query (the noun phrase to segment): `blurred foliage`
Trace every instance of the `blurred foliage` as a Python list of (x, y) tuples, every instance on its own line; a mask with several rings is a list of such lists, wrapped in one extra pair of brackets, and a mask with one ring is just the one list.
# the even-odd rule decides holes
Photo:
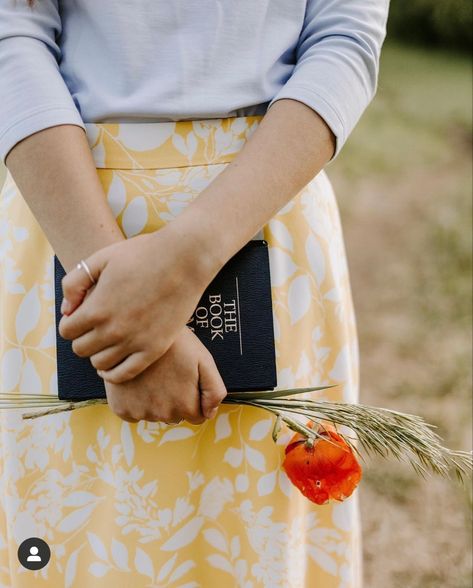
[[(471, 330), (473, 310), (471, 291), (473, 262), (472, 202), (472, 72), (470, 55), (437, 47), (399, 43), (390, 36), (382, 51), (378, 93), (336, 160), (327, 167), (341, 209), (360, 344), (361, 377), (360, 402), (422, 415), (451, 448), (472, 448), (472, 341)], [(423, 481), (402, 464), (371, 458), (360, 487), (363, 526), (364, 584), (365, 588), (472, 588), (473, 551), (472, 519), (473, 485), (462, 486), (436, 477)]]
[(463, 50), (471, 50), (472, 44), (473, 18), (473, 8), (471, 0), (391, 0), (388, 27), (388, 35), (396, 37), (412, 42), (419, 42), (425, 44), (431, 44)]
[[(472, 113), (472, 76), (471, 63), (468, 56), (439, 49), (409, 46), (387, 39), (382, 51), (377, 95), (348, 140), (337, 160), (327, 168), (335, 166), (351, 181), (366, 178), (366, 169), (370, 169), (370, 176), (375, 175), (391, 179), (410, 170), (431, 166), (435, 169), (456, 160), (461, 153), (468, 158), (471, 151)], [(457, 179), (467, 194), (471, 187), (462, 173)]]

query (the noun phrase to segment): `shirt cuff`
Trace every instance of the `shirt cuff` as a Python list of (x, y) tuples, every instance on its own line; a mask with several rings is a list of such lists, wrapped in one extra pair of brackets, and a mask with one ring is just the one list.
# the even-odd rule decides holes
[(5, 160), (10, 150), (21, 140), (34, 133), (47, 128), (63, 124), (72, 124), (82, 127), (85, 133), (86, 127), (77, 109), (62, 106), (48, 107), (37, 108), (23, 115), (4, 130), (0, 130), (0, 158), (3, 164), (6, 165)]
[(306, 86), (301, 84), (288, 83), (284, 86), (280, 90), (269, 103), (268, 110), (277, 99), (288, 98), (300, 101), (314, 110), (325, 122), (334, 134), (336, 143), (335, 146), (335, 151), (330, 161), (332, 161), (336, 158), (348, 138), (347, 127), (340, 113), (332, 106), (329, 96), (324, 95), (322, 91), (314, 91), (313, 87)]

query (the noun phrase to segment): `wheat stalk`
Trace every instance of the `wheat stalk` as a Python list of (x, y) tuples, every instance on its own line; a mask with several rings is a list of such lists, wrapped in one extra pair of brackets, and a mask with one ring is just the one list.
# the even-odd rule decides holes
[[(459, 482), (464, 483), (467, 476), (471, 476), (473, 468), (473, 453), (465, 451), (453, 451), (443, 446), (441, 437), (432, 430), (435, 426), (426, 422), (422, 417), (389, 409), (365, 405), (307, 399), (295, 399), (290, 396), (331, 388), (335, 386), (326, 386), (281, 390), (246, 392), (228, 392), (222, 403), (248, 405), (266, 410), (277, 416), (272, 433), (275, 442), (283, 421), (288, 428), (305, 436), (309, 443), (313, 443), (320, 434), (294, 417), (304, 417), (323, 426), (324, 421), (330, 422), (353, 450), (364, 460), (356, 445), (350, 439), (360, 442), (363, 449), (369, 454), (377, 454), (387, 459), (391, 454), (399, 460), (408, 461), (417, 473), (423, 477), (433, 472), (444, 477), (450, 477), (450, 471), (454, 471)], [(81, 401), (64, 401), (53, 395), (0, 393), (0, 408), (11, 409), (36, 408), (47, 408), (42, 411), (24, 414), (22, 419), (31, 419), (100, 404), (107, 404), (107, 398), (92, 399)], [(338, 431), (337, 424), (351, 429), (355, 434), (355, 438)]]

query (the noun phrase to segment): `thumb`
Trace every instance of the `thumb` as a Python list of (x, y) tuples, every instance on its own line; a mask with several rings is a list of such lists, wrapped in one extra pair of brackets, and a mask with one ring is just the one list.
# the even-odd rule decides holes
[(97, 282), (104, 265), (103, 256), (98, 252), (90, 256), (85, 261), (93, 279), (92, 281), (83, 265), (78, 264), (63, 277), (61, 282), (63, 293), (63, 300), (61, 306), (61, 313), (68, 315), (72, 313), (83, 301), (89, 289), (94, 288), (94, 281)]
[(224, 383), (212, 356), (209, 351), (208, 354), (203, 355), (199, 361), (199, 386), (201, 393), (201, 410), (206, 418), (213, 418), (216, 414), (219, 405), (228, 393)]

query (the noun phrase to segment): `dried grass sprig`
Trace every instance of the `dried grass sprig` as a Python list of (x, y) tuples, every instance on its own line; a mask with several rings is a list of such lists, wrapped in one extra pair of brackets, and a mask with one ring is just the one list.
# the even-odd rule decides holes
[[(385, 408), (341, 402), (307, 399), (295, 399), (290, 396), (331, 388), (335, 386), (323, 386), (282, 390), (243, 392), (229, 392), (221, 403), (247, 405), (269, 411), (276, 416), (273, 432), (273, 438), (276, 442), (283, 421), (291, 430), (302, 434), (311, 444), (321, 435), (294, 416), (304, 417), (323, 426), (324, 421), (331, 423), (353, 451), (364, 460), (356, 444), (357, 440), (367, 454), (377, 454), (385, 458), (392, 456), (410, 463), (416, 472), (424, 478), (432, 472), (448, 478), (453, 469), (459, 482), (464, 483), (466, 477), (471, 476), (473, 469), (473, 452), (451, 450), (443, 446), (441, 437), (433, 431), (436, 426), (428, 423), (420, 416)], [(29, 394), (6, 394), (0, 394), (0, 408), (20, 409), (29, 408), (47, 408), (43, 411), (23, 414), (23, 419), (31, 419), (100, 404), (107, 404), (107, 399), (103, 398), (80, 401), (64, 401), (53, 395)], [(350, 429), (356, 434), (354, 438), (338, 430), (337, 424)]]

